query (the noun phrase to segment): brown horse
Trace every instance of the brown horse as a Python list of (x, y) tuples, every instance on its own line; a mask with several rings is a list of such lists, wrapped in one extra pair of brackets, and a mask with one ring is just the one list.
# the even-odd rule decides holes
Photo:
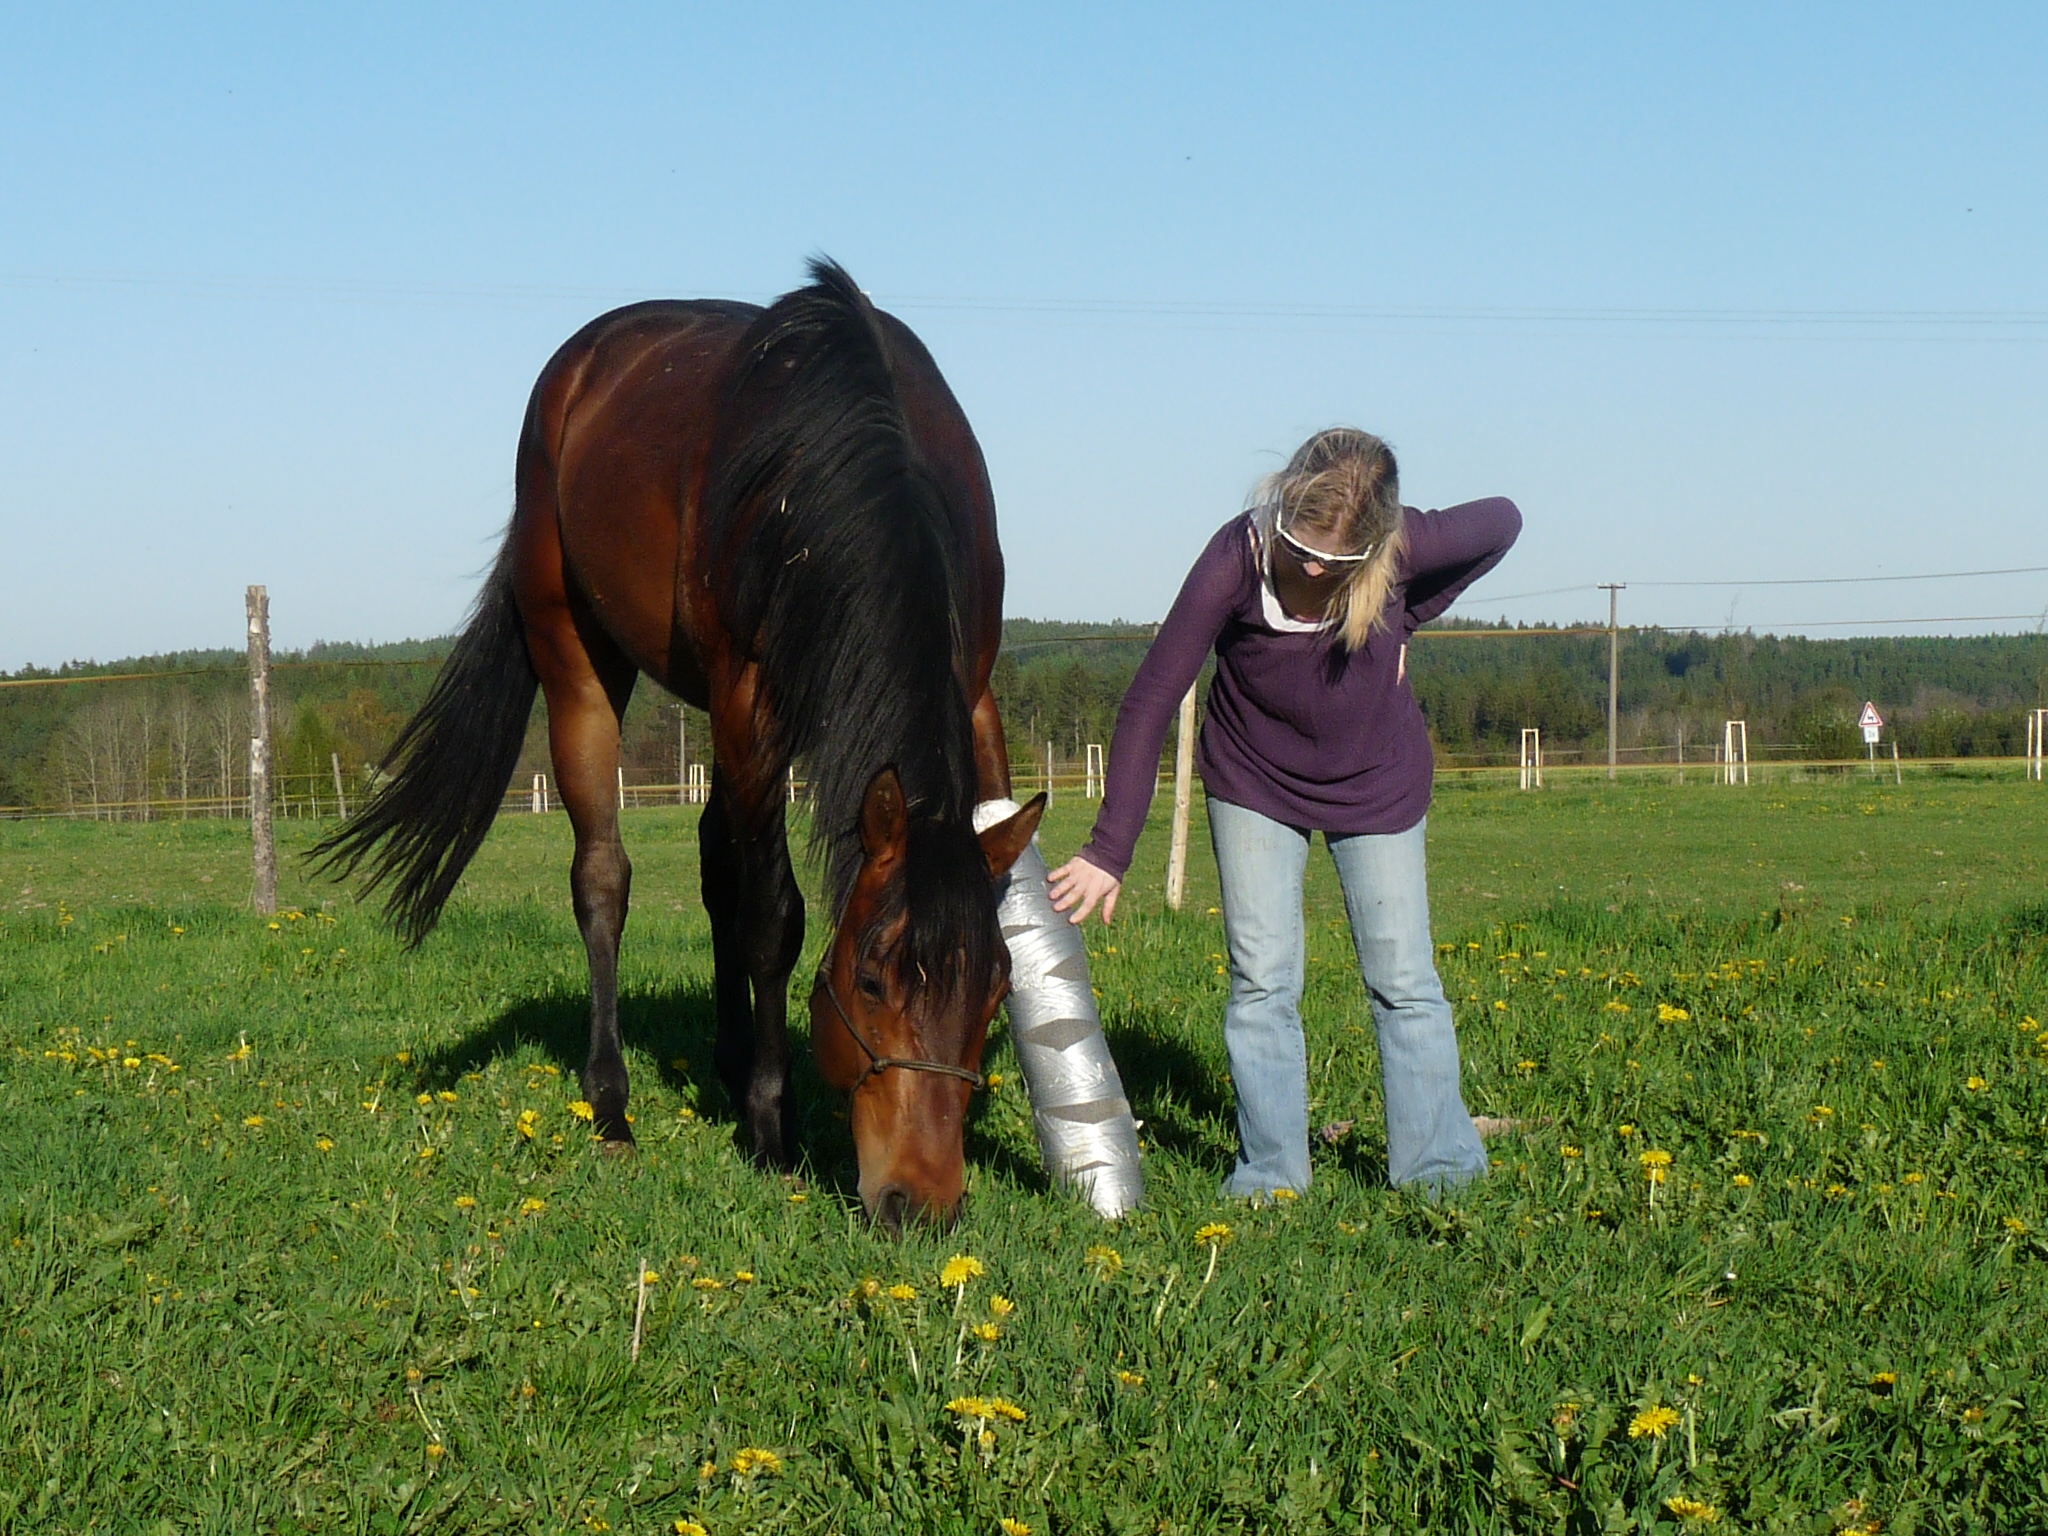
[(809, 285), (765, 308), (715, 301), (636, 304), (594, 320), (561, 348), (536, 381), (520, 439), (514, 518), (494, 571), (428, 699), (393, 744), (383, 788), (317, 851), (342, 876), (368, 858), (371, 886), (390, 879), (389, 912), (410, 944), (422, 941), (492, 822), (519, 756), (536, 687), (545, 690), (553, 767), (576, 837), (570, 884), (593, 991), (584, 1093), (609, 1144), (629, 1147), (628, 1083), (617, 1016), (617, 961), (631, 881), (615, 800), (621, 720), (639, 673), (710, 713), (716, 766), (700, 829), (703, 899), (712, 922), (718, 1032), (715, 1062), (759, 1164), (786, 1168), (796, 1160), (787, 988), (803, 942), (804, 909), (785, 839), (786, 770), (804, 761), (837, 927), (811, 995), (812, 1048), (825, 1081), (850, 1095), (862, 1198), (870, 1217), (894, 1231), (910, 1216), (952, 1221), (964, 1183), (963, 1127), (991, 1016), (1008, 989), (1008, 954), (996, 921), (996, 882), (1036, 831), (1043, 799), (976, 837), (974, 803), (1009, 794), (1007, 751), (989, 678), (999, 643), (1002, 575), (992, 495), (977, 440), (929, 354), (905, 325), (874, 308), (841, 267), (817, 261)]

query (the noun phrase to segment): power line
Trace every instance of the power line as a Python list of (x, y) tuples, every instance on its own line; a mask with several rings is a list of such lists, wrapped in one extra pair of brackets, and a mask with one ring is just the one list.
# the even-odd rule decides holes
[[(1829, 627), (1861, 627), (1875, 625), (1906, 625), (1995, 622), (2017, 620), (2038, 621), (2042, 615), (2038, 613), (2016, 614), (1816, 621), (1770, 621), (1766, 623), (1748, 622), (1742, 627), (1747, 630), (1807, 629)], [(1688, 630), (1699, 633), (1734, 633), (1728, 624), (1708, 626), (1655, 625), (1642, 627), (1681, 632)]]
[[(1793, 586), (1884, 583), (2048, 573), (2048, 566), (2026, 567), (1889, 575), (1818, 578), (1761, 578), (1750, 580), (1652, 580), (1633, 582), (1633, 586), (1661, 588), (1735, 588), (1751, 586)], [(1515, 594), (1497, 595), (1474, 593), (1464, 594), (1460, 601), (1475, 607), (1535, 598), (1597, 590), (1596, 584), (1586, 584)]]
[(2048, 572), (2048, 566), (1888, 575), (1821, 578), (1771, 578), (1739, 581), (1693, 580), (1642, 581), (1634, 584), (1645, 587), (1716, 587), (1857, 584), (1985, 577)]
[[(877, 302), (904, 309), (999, 314), (1300, 321), (1441, 322), (1475, 325), (1561, 325), (1613, 330), (1645, 326), (1677, 326), (1700, 330), (1751, 327), (1877, 328), (1897, 332), (1949, 327), (1982, 333), (2001, 328), (2016, 329), (2028, 339), (2048, 337), (2048, 310), (1967, 310), (1517, 306), (1375, 305), (1231, 300), (883, 294)], [(149, 288), (255, 296), (389, 300), (477, 299), (531, 303), (570, 299), (615, 303), (626, 295), (671, 294), (697, 286), (672, 282), (571, 285), (109, 271), (0, 270), (0, 286)]]

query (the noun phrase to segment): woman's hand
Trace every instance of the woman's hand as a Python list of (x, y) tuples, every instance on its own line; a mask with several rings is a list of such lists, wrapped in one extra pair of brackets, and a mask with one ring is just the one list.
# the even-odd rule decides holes
[(1079, 904), (1068, 921), (1077, 925), (1083, 923), (1100, 901), (1103, 923), (1111, 924), (1121, 887), (1121, 880), (1079, 856), (1050, 872), (1049, 891), (1054, 909), (1063, 912)]

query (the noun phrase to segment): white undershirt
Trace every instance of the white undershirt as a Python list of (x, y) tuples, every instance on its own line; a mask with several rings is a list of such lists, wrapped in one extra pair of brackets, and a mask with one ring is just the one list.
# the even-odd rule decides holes
[(1261, 577), (1260, 584), (1262, 616), (1269, 628), (1282, 633), (1314, 633), (1326, 628), (1327, 620), (1302, 620), (1289, 615), (1280, 601), (1273, 585), (1269, 542), (1264, 537), (1263, 513), (1255, 512), (1251, 520), (1250, 538)]

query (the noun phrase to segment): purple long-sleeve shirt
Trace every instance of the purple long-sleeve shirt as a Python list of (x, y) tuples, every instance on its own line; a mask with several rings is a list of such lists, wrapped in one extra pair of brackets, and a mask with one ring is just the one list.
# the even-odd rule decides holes
[(1338, 833), (1396, 833), (1417, 825), (1430, 804), (1434, 760), (1426, 725), (1405, 673), (1402, 654), (1416, 627), (1442, 614), (1463, 591), (1500, 561), (1521, 531), (1521, 513), (1506, 498), (1492, 498), (1432, 512), (1405, 511), (1406, 554), (1389, 603), (1399, 612), (1359, 650), (1348, 653), (1332, 630), (1279, 628), (1267, 596), (1253, 513), (1240, 514), (1222, 527), (1200, 554), (1122, 702), (1111, 747), (1104, 802), (1082, 857), (1121, 879), (1128, 867), (1154, 790), (1161, 751), (1174, 712), (1213, 648), (1218, 658), (1197, 758), (1208, 794), (1299, 828)]

